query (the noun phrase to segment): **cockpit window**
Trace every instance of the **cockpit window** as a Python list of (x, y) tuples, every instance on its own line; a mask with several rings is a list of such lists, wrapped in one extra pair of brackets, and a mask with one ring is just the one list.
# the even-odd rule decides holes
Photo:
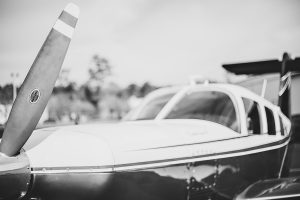
[(152, 100), (139, 112), (138, 117), (134, 120), (144, 120), (155, 119), (155, 118), (162, 109), (166, 104), (175, 94), (175, 91), (174, 93), (170, 93), (162, 95)]
[(232, 101), (228, 95), (222, 92), (210, 91), (202, 91), (198, 92), (194, 92), (187, 95), (179, 101), (167, 116), (166, 119), (198, 119), (211, 121), (228, 127), (237, 132), (239, 132), (240, 128), (237, 119), (237, 113), (235, 109), (234, 105)]

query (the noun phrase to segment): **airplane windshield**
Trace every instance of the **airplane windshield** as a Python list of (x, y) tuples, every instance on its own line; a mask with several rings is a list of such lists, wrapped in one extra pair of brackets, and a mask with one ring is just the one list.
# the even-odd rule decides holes
[(171, 98), (175, 95), (175, 92), (170, 93), (166, 94), (165, 94), (158, 97), (152, 100), (142, 109), (138, 115), (138, 117), (134, 120), (145, 120), (154, 119), (157, 115)]
[(232, 101), (228, 95), (222, 92), (210, 91), (203, 91), (199, 92), (194, 92), (187, 95), (179, 101), (167, 116), (166, 119), (198, 119), (210, 121), (226, 126), (239, 133), (240, 128), (237, 119), (237, 113), (235, 109), (234, 105)]

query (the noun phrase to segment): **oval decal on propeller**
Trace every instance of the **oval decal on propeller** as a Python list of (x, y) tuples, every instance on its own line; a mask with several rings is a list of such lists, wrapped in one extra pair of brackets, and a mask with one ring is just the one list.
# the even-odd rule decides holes
[(40, 96), (40, 91), (37, 89), (35, 89), (31, 92), (29, 100), (31, 104), (32, 103), (35, 103), (39, 100)]

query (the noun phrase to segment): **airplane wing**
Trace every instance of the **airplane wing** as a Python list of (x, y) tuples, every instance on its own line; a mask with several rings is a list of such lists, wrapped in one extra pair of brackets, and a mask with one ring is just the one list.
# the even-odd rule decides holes
[(286, 178), (272, 179), (267, 180), (259, 181), (251, 185), (244, 191), (236, 197), (236, 200), (246, 200), (244, 199), (251, 200), (262, 200), (283, 199), (299, 199), (300, 197), (300, 177), (290, 177)]
[[(249, 62), (243, 63), (223, 64), (223, 68), (224, 68), (228, 71), (234, 73), (238, 75), (243, 74), (253, 75), (257, 75), (269, 73), (281, 73), (282, 61), (276, 60), (263, 60), (265, 61)], [(300, 57), (297, 57), (297, 58), (287, 61), (287, 67), (288, 67), (287, 71), (298, 72), (300, 72)]]

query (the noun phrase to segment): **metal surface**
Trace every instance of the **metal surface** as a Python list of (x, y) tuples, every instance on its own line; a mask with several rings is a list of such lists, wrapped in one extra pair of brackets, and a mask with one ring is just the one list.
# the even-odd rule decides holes
[(144, 168), (137, 170), (129, 170), (107, 173), (88, 173), (88, 167), (85, 173), (76, 173), (72, 172), (59, 174), (51, 173), (50, 174), (44, 173), (34, 174), (33, 179), (33, 186), (29, 197), (40, 199), (52, 200), (57, 199), (74, 199), (78, 200), (85, 199), (133, 200), (185, 200), (208, 199), (233, 199), (237, 194), (242, 192), (250, 185), (260, 180), (274, 178), (278, 177), (278, 173), (284, 151), (284, 146), (283, 148), (244, 156), (234, 157), (204, 161), (192, 162), (153, 168)]
[[(282, 68), (282, 62), (278, 60), (263, 60), (265, 61), (250, 62), (244, 63), (224, 64), (223, 63), (223, 68), (227, 69), (226, 70), (236, 74), (248, 74), (257, 75), (271, 73), (280, 73)], [(292, 60), (290, 60), (286, 63), (287, 67), (287, 70), (290, 71), (299, 72), (300, 68), (300, 59), (299, 57)]]
[(60, 200), (71, 199), (69, 200), (98, 199), (102, 196), (105, 191), (110, 184), (112, 176), (112, 173), (66, 173), (62, 174), (37, 174), (33, 175), (33, 186), (29, 196), (32, 198), (47, 200)]
[(237, 196), (236, 200), (249, 199), (255, 199), (259, 200), (268, 199), (288, 199), (295, 198), (299, 199), (300, 197), (299, 190), (300, 192), (300, 177), (290, 177), (292, 178), (273, 179), (269, 180), (259, 181), (252, 185), (247, 188), (244, 192)]

